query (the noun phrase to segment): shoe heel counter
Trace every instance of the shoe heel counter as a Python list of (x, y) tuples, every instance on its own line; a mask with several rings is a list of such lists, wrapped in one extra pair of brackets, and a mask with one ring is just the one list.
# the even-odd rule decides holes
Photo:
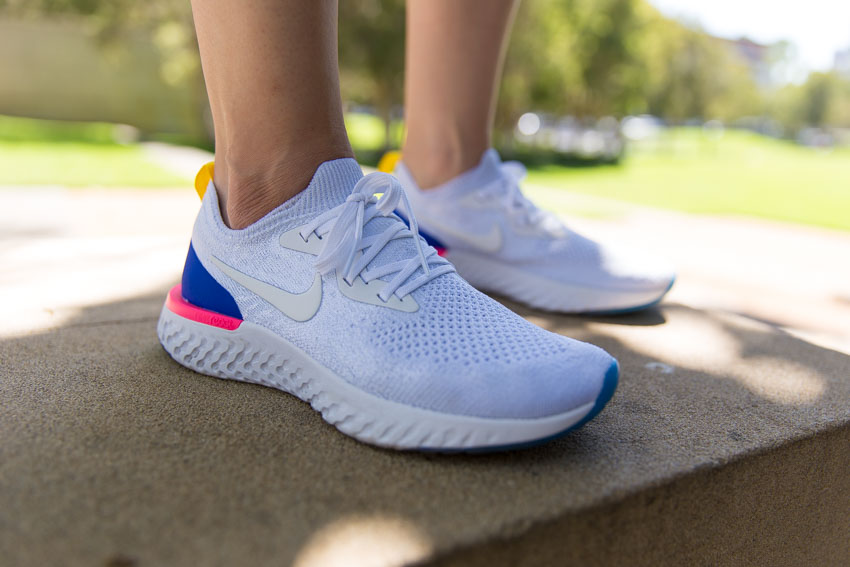
[(232, 296), (207, 270), (203, 265), (197, 255), (192, 244), (190, 244), (182, 276), (182, 295), (185, 300), (195, 306), (238, 319), (243, 319), (240, 309)]

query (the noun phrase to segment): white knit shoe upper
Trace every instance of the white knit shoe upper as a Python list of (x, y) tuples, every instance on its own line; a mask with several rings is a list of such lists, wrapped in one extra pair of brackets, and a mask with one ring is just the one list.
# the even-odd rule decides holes
[(539, 308), (572, 312), (608, 311), (638, 308), (659, 300), (671, 286), (674, 278), (673, 270), (665, 263), (641, 253), (605, 247), (569, 229), (555, 216), (538, 208), (522, 195), (518, 185), (524, 174), (524, 168), (516, 162), (502, 162), (494, 149), (485, 153), (479, 165), (442, 186), (421, 191), (404, 163), (397, 164), (396, 174), (404, 187), (424, 235), (445, 249), (445, 256), (453, 262), (461, 275), (478, 288), (503, 294)]
[[(306, 190), (247, 229), (231, 230), (222, 222), (215, 190), (207, 190), (191, 241), (199, 259), (215, 280), (232, 295), (245, 320), (275, 332), (354, 386), (380, 398), (437, 412), (491, 418), (534, 418), (558, 414), (593, 401), (601, 390), (603, 377), (613, 361), (602, 349), (545, 331), (518, 316), (465, 283), (448, 264), (389, 212), (399, 201), (382, 204), (370, 196), (373, 188), (393, 192), (389, 175), (366, 188), (357, 162), (345, 158), (323, 164)], [(321, 281), (321, 305), (309, 319), (300, 321), (282, 312), (249, 282), (259, 281), (293, 296), (311, 289), (318, 277)], [(408, 300), (408, 308), (389, 305), (390, 298), (400, 304)], [(292, 234), (298, 233), (302, 245), (292, 245)], [(236, 272), (248, 277), (241, 282), (231, 276)], [(371, 298), (363, 290), (375, 285)], [(356, 281), (361, 291), (347, 289)]]

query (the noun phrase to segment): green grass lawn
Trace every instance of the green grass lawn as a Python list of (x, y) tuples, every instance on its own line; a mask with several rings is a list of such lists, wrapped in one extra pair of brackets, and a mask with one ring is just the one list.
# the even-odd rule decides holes
[(62, 122), (0, 116), (0, 185), (49, 185), (121, 187), (164, 187), (185, 186), (189, 181), (167, 171), (151, 161), (139, 145), (118, 143), (114, 140), (120, 136), (120, 127), (111, 124)]
[(815, 150), (745, 132), (727, 131), (720, 139), (710, 139), (699, 129), (679, 129), (668, 132), (652, 147), (636, 148), (618, 165), (578, 168), (546, 166), (531, 171), (528, 178), (531, 183), (641, 204), (696, 213), (746, 215), (846, 230), (850, 230), (850, 149), (827, 151)]
[[(647, 205), (705, 214), (738, 214), (850, 230), (850, 148), (825, 152), (744, 132), (728, 131), (720, 138), (710, 138), (697, 128), (681, 128), (665, 132), (655, 144), (634, 147), (620, 164), (588, 167), (545, 166), (531, 169), (528, 183)], [(121, 131), (116, 125), (100, 123), (67, 123), (0, 116), (0, 185), (31, 185), (58, 184), (73, 186), (169, 187), (185, 185), (188, 181), (165, 170), (153, 163), (140, 145), (115, 142)], [(346, 121), (352, 142), (361, 157), (371, 150), (377, 159), (384, 135), (380, 119), (364, 114), (347, 114)], [(551, 190), (539, 194), (543, 204), (560, 212), (559, 202)], [(401, 123), (393, 126), (400, 133)]]
[(63, 185), (77, 187), (89, 186), (112, 187), (174, 187), (185, 186), (189, 181), (161, 168), (147, 157), (141, 147), (134, 145), (115, 145), (66, 142), (10, 142), (0, 141), (0, 185)]

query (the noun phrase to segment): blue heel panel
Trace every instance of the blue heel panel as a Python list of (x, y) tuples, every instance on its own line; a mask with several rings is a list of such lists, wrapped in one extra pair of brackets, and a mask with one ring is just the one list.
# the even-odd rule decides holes
[(217, 282), (201, 263), (191, 243), (190, 244), (182, 278), (182, 295), (185, 300), (194, 305), (211, 311), (239, 319), (243, 318), (241, 312), (232, 296), (222, 285)]
[(439, 240), (428, 233), (424, 231), (420, 227), (419, 233), (429, 245), (440, 250), (445, 250), (447, 247)]

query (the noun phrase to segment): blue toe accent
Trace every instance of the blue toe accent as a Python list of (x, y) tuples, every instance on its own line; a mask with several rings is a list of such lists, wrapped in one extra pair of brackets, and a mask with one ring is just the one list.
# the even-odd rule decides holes
[(239, 319), (243, 318), (241, 312), (231, 294), (213, 278), (200, 261), (191, 242), (182, 277), (182, 295), (185, 300), (194, 305), (211, 311)]
[(619, 366), (617, 360), (613, 359), (606, 373), (601, 390), (596, 399), (593, 407), (589, 413), (577, 423), (562, 431), (546, 437), (526, 442), (497, 446), (450, 450), (435, 448), (420, 448), (419, 451), (426, 452), (449, 453), (491, 453), (517, 450), (539, 446), (562, 437), (578, 429), (598, 415), (611, 399), (617, 387), (619, 380)]
[(579, 428), (598, 415), (611, 399), (617, 387), (619, 380), (619, 366), (617, 361), (613, 360), (611, 365), (606, 373), (603, 383), (603, 387), (598, 395), (594, 406), (590, 412), (580, 421), (569, 429), (568, 432)]

